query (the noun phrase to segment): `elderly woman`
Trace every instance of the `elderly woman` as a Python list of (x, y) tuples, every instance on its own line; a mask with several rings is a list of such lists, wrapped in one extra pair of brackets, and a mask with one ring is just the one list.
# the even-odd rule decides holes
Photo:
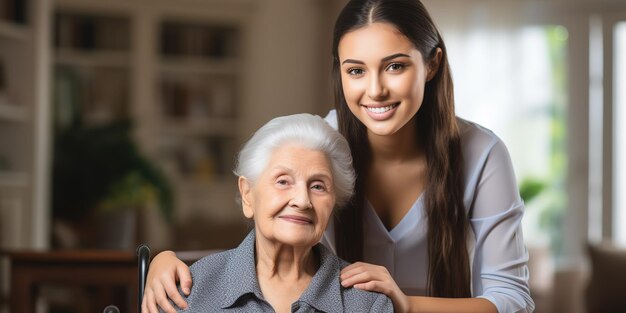
[(352, 192), (355, 178), (348, 143), (340, 134), (329, 126), (322, 118), (308, 114), (298, 114), (273, 119), (257, 131), (239, 153), (234, 173), (239, 177), (238, 182), (244, 216), (254, 221), (254, 228), (238, 248), (205, 257), (190, 267), (194, 284), (187, 299), (188, 307), (185, 311), (196, 312), (230, 311), (239, 312), (393, 312), (393, 307), (389, 298), (383, 294), (342, 287), (340, 283), (340, 270), (349, 264), (338, 258), (327, 248), (319, 243), (335, 207), (340, 206), (348, 200)]

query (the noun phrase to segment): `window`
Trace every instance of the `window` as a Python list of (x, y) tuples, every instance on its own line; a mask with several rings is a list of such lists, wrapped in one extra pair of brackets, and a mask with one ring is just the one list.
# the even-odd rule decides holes
[(626, 125), (626, 92), (623, 87), (626, 86), (626, 22), (621, 22), (616, 25), (614, 35), (614, 79), (613, 132), (613, 144), (614, 148), (613, 163), (614, 172), (613, 192), (614, 216), (613, 221), (614, 239), (619, 245), (626, 246), (626, 210), (626, 166), (623, 161), (626, 160)]
[(543, 25), (503, 28), (480, 28), (446, 34), (454, 80), (457, 115), (489, 128), (505, 142), (512, 158), (521, 192), (526, 204), (526, 215), (524, 219), (524, 234), (527, 242), (537, 244), (550, 244), (557, 255), (561, 251), (563, 239), (561, 228), (566, 198), (565, 183), (566, 160), (565, 143), (565, 111), (567, 107), (566, 48), (568, 37), (568, 29), (557, 25)]

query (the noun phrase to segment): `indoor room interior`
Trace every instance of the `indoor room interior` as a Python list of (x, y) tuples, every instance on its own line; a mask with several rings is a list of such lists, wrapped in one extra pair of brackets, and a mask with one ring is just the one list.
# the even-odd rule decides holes
[[(325, 116), (334, 105), (330, 78), (332, 29), (335, 18), (347, 0), (0, 0), (0, 312), (101, 312), (107, 304), (117, 304), (123, 312), (136, 310), (136, 246), (145, 242), (153, 254), (171, 249), (192, 260), (209, 252), (235, 248), (250, 228), (235, 200), (237, 185), (232, 170), (235, 153), (256, 129), (275, 116), (305, 112)], [(440, 29), (447, 46), (454, 83), (456, 114), (490, 129), (503, 140), (509, 150), (526, 210), (522, 224), (529, 255), (530, 286), (537, 313), (626, 312), (626, 155), (626, 0), (422, 0)], [(16, 276), (15, 267), (37, 264), (44, 267), (27, 270)], [(85, 264), (95, 270), (93, 276), (73, 271)], [(42, 278), (53, 272), (72, 279)]]

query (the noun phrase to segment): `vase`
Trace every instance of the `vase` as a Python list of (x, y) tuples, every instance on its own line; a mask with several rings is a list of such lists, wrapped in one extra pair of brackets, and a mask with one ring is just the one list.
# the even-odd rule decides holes
[(133, 250), (137, 244), (138, 218), (137, 210), (128, 209), (99, 215), (97, 221), (98, 228), (97, 233), (97, 242), (98, 248), (106, 249), (127, 250)]

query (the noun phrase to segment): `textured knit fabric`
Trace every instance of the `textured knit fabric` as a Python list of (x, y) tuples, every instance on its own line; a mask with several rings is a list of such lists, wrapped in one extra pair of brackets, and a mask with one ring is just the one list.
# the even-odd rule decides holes
[[(464, 162), (464, 204), (469, 218), (471, 229), (468, 242), (471, 267), (473, 296), (487, 299), (494, 303), (500, 313), (532, 312), (534, 308), (528, 285), (528, 253), (524, 244), (521, 223), (524, 212), (524, 205), (520, 197), (516, 180), (509, 154), (504, 144), (493, 132), (474, 123), (458, 118)], [(428, 267), (427, 221), (423, 196), (419, 196), (401, 221), (392, 230), (387, 230), (370, 203), (366, 201), (364, 209), (364, 261), (386, 267), (400, 288), (408, 295), (424, 295), (427, 281)], [(334, 251), (334, 227), (331, 220), (322, 242)], [(332, 110), (325, 119), (332, 127), (337, 128), (337, 120), (336, 111)]]
[[(189, 305), (187, 309), (181, 312), (275, 312), (269, 303), (265, 301), (257, 279), (255, 263), (255, 231), (252, 230), (238, 248), (207, 256), (193, 264), (190, 268), (193, 280), (193, 286), (190, 294), (186, 299)], [(342, 287), (339, 278), (340, 272), (348, 263), (338, 258), (327, 248), (318, 243), (313, 249), (315, 255), (319, 256), (320, 266), (307, 288), (298, 300), (291, 305), (291, 312), (393, 312), (393, 307), (389, 298), (383, 294)]]

